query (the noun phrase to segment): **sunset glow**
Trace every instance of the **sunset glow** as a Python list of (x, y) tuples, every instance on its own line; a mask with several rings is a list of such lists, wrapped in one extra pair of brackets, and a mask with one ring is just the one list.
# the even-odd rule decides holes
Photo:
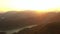
[(60, 9), (60, 0), (0, 0), (0, 11), (4, 11), (15, 10), (49, 10), (47, 11), (51, 10), (55, 10), (56, 7), (56, 10), (60, 10), (59, 7)]

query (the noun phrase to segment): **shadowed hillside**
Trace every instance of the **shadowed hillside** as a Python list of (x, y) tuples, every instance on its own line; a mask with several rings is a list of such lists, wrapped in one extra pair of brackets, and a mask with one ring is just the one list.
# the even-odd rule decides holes
[(60, 34), (60, 12), (56, 13), (52, 12), (50, 12), (45, 14), (46, 18), (42, 20), (44, 21), (39, 23), (41, 24), (40, 25), (30, 28), (26, 28), (14, 34)]
[[(39, 14), (33, 11), (20, 11), (20, 12), (17, 12), (17, 11), (9, 11), (5, 13), (2, 13), (0, 14), (0, 31), (14, 30), (14, 29), (19, 29), (26, 26), (31, 26), (31, 25), (39, 25), (39, 26), (42, 25), (42, 26), (45, 26), (46, 24), (48, 24), (48, 23), (53, 23), (53, 22), (60, 22), (60, 12), (57, 12), (57, 13), (56, 12), (39, 13)], [(38, 27), (38, 28), (41, 28), (41, 27)], [(24, 30), (22, 30), (22, 33)], [(45, 24), (45, 25), (44, 24)], [(37, 28), (37, 27), (36, 28)], [(34, 29), (33, 29), (34, 30)], [(28, 31), (29, 31), (29, 30)]]
[[(1, 27), (0, 25), (0, 30), (9, 30), (19, 28), (31, 25), (38, 24), (39, 21), (40, 23), (40, 15), (37, 15), (37, 13), (33, 11), (19, 11), (21, 12), (13, 11), (9, 11), (5, 13), (3, 13), (0, 17), (0, 23)], [(39, 17), (38, 18), (38, 16), (39, 16)]]
[(60, 34), (60, 22), (52, 22), (44, 25), (43, 23), (43, 25), (39, 25), (35, 27), (30, 28), (26, 28), (21, 31), (20, 31), (14, 34)]

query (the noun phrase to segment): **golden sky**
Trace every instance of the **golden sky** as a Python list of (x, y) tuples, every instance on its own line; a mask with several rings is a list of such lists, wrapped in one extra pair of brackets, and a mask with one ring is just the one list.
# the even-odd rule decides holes
[(4, 11), (13, 10), (45, 10), (49, 9), (50, 10), (54, 10), (51, 8), (57, 8), (55, 9), (60, 10), (60, 0), (0, 0), (0, 11)]

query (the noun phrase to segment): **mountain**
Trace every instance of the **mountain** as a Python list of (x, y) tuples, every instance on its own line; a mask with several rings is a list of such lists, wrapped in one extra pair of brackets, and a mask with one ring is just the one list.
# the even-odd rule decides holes
[(36, 17), (37, 17), (35, 12), (31, 11), (23, 11), (19, 12), (15, 11), (9, 11), (5, 13), (0, 17), (0, 30), (4, 30), (2, 31), (7, 30), (15, 29), (27, 26), (36, 24), (37, 20), (36, 22)]
[[(42, 22), (40, 22), (40, 25), (30, 28), (26, 28), (14, 34), (60, 34), (60, 12), (56, 13), (57, 12), (47, 12), (49, 13), (45, 13), (44, 16), (45, 19), (42, 19)], [(41, 23), (42, 23), (42, 24), (41, 25)]]
[(0, 19), (0, 31), (5, 31), (9, 30), (18, 29), (26, 26), (35, 25), (40, 25), (49, 23), (54, 22), (60, 22), (60, 12), (57, 13), (55, 12), (42, 13), (37, 14), (37, 13), (33, 11), (28, 10), (26, 11), (19, 11), (21, 12), (13, 11), (9, 11), (5, 13), (1, 14)]

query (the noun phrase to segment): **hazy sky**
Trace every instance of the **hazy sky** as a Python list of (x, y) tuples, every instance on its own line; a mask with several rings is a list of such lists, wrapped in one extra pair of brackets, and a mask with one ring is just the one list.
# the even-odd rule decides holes
[(0, 0), (0, 8), (1, 12), (3, 10), (20, 10), (24, 9), (25, 11), (25, 9), (38, 10), (45, 10), (51, 8), (57, 8), (55, 7), (60, 8), (60, 0)]

